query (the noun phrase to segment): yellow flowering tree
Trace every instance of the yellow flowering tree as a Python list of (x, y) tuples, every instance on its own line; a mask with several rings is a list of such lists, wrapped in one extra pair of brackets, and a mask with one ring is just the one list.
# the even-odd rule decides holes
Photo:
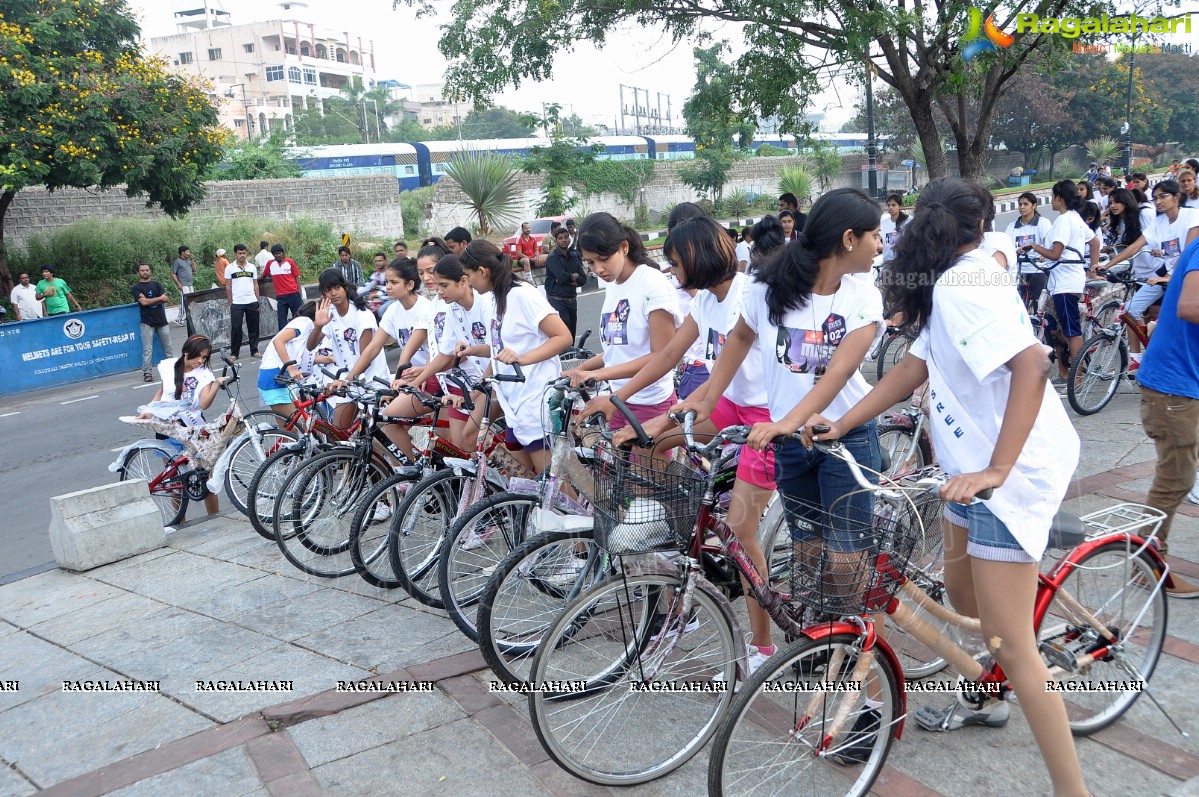
[(139, 28), (124, 0), (6, 0), (0, 7), (0, 175), (0, 293), (6, 297), (12, 286), (3, 239), (3, 220), (18, 190), (30, 186), (111, 188), (122, 184), (128, 196), (146, 195), (148, 205), (157, 204), (172, 217), (182, 213), (205, 194), (202, 177), (220, 158), (226, 134), (217, 124), (217, 114), (204, 85), (171, 72), (165, 63), (140, 51)]

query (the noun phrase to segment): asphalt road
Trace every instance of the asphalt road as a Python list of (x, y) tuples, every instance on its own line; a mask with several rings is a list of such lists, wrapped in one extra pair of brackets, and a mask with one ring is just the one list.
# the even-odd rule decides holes
[[(143, 384), (138, 371), (0, 399), (0, 551), (0, 584), (54, 567), (47, 534), (50, 518), (49, 497), (109, 483), (116, 477), (106, 469), (125, 445), (141, 437), (140, 430), (119, 422), (118, 416), (134, 414), (137, 407), (152, 398), (157, 383)], [(598, 351), (597, 333), (603, 292), (580, 296), (578, 333), (594, 330), (587, 346)], [(250, 410), (260, 406), (256, 390), (257, 360), (243, 359), (241, 391), (244, 408)], [(172, 325), (173, 350), (177, 352), (185, 336), (182, 329)], [(1003, 214), (996, 219), (996, 228), (1002, 230), (1015, 214)], [(215, 412), (223, 411), (226, 402), (222, 396), (216, 403)], [(1043, 211), (1050, 219), (1056, 214)]]

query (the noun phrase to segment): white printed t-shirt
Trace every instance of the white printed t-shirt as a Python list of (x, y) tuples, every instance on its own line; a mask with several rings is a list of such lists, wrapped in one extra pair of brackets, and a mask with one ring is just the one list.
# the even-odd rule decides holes
[[(494, 317), (494, 297), (491, 293), (484, 295), (474, 291), (472, 304), (469, 310), (456, 303), (444, 303), (447, 309), (443, 333), (439, 338), (438, 350), (441, 354), (452, 355), (459, 343), (466, 343), (470, 346), (488, 345), (491, 323)], [(472, 356), (464, 359), (462, 367), (473, 380), (479, 379), (488, 366), (489, 358)]]
[[(517, 283), (508, 293), (506, 299), (506, 311), (503, 318), (493, 318), (491, 324), (492, 369), (495, 375), (516, 373), (512, 366), (501, 363), (493, 357), (506, 347), (521, 355), (529, 353), (549, 339), (538, 327), (546, 317), (557, 313), (538, 289), (526, 283)], [(546, 404), (544, 394), (547, 384), (561, 376), (561, 360), (556, 356), (529, 366), (521, 366), (526, 382), (499, 382), (496, 390), (508, 425), (521, 444), (528, 444), (542, 439), (548, 426), (543, 424), (543, 414)]]
[[(931, 432), (940, 464), (951, 475), (982, 471), (988, 467), (1005, 413), (1011, 385), (1011, 373), (1005, 363), (1024, 350), (1038, 344), (1019, 294), (966, 274), (990, 268), (983, 253), (976, 249), (963, 255), (934, 285), (931, 319), (909, 350), (928, 364), (931, 389)], [(1049, 527), (1067, 490), (1079, 458), (1080, 442), (1057, 393), (1046, 387), (1036, 421), (1008, 479), (985, 504), (1006, 526), (1028, 555), (1039, 560), (1046, 547)]]
[[(1087, 245), (1095, 235), (1076, 211), (1071, 210), (1059, 215), (1052, 225), (1046, 247), (1050, 249), (1059, 241), (1076, 252), (1063, 247), (1057, 266), (1049, 272), (1048, 289), (1051, 295), (1062, 294), (1082, 294), (1085, 289), (1087, 263), (1089, 263), (1089, 249)], [(1076, 262), (1080, 259), (1080, 252), (1083, 263)]]
[[(177, 418), (186, 426), (198, 426), (204, 423), (200, 403), (201, 394), (205, 388), (217, 379), (209, 367), (200, 366), (183, 375), (183, 391), (179, 400), (187, 402), (188, 407), (178, 413)], [(178, 357), (160, 361), (157, 367), (162, 384), (162, 401), (175, 401), (177, 386), (175, 378), (175, 365), (179, 358)]]
[[(902, 232), (903, 227), (897, 227), (895, 223), (891, 218), (889, 213), (885, 213), (881, 215), (880, 226), (880, 234), (883, 244), (883, 262), (889, 261), (893, 256), (893, 250)], [(904, 225), (905, 227), (907, 222), (905, 219)]]
[[(836, 293), (826, 296), (813, 294), (802, 307), (786, 311), (781, 327), (771, 323), (766, 302), (766, 284), (754, 280), (744, 293), (743, 317), (750, 328), (757, 334), (760, 346), (765, 388), (772, 420), (780, 421), (808, 394), (815, 382), (814, 372), (818, 367), (827, 366), (836, 348), (847, 335), (862, 327), (875, 325), (875, 340), (883, 333), (882, 296), (867, 275), (845, 275)], [(870, 387), (859, 371), (854, 371), (844, 388), (821, 413), (834, 422), (869, 393)]]
[[(1019, 266), (1014, 244), (1008, 235), (993, 231), (983, 232), (982, 238), (979, 248), (991, 257), (998, 267), (998, 261), (993, 256), (996, 252), (1004, 254), (1006, 265), (1003, 269), (1014, 278), (1017, 274)], [(1013, 279), (1012, 285), (1016, 284)]]
[[(307, 351), (307, 340), (314, 327), (314, 321), (304, 316), (298, 316), (290, 320), (280, 333), (291, 330), (297, 333), (292, 339), (286, 341), (284, 345), (288, 360), (295, 362), (302, 373), (309, 374), (312, 370), (315, 353)], [(260, 370), (277, 369), (282, 368), (283, 363), (280, 359), (272, 340), (272, 344), (264, 348)]]
[(244, 267), (238, 265), (235, 260), (225, 268), (224, 275), (226, 282), (230, 285), (232, 305), (255, 305), (259, 302), (253, 291), (257, 276), (257, 269), (256, 265), (248, 261)]
[(413, 353), (410, 365), (420, 367), (428, 363), (433, 335), (433, 306), (429, 299), (418, 295), (411, 309), (405, 309), (399, 300), (391, 302), (378, 325), (396, 342), (402, 352), (414, 331), (425, 330), (427, 334), (426, 343)]
[[(351, 301), (344, 316), (340, 316), (334, 307), (330, 308), (330, 322), (324, 326), (322, 331), (332, 354), (336, 368), (351, 369), (357, 361), (361, 353), (361, 338), (367, 330), (377, 331), (378, 325), (372, 313), (367, 310), (358, 310)], [(365, 381), (369, 383), (375, 376), (389, 382), (391, 375), (386, 362), (384, 353), (381, 349), (369, 366), (360, 376)]]
[[(1047, 248), (1051, 245), (1047, 242), (1053, 225), (1048, 219), (1038, 214), (1032, 224), (1023, 224), (1018, 216), (1006, 227), (1006, 234), (1011, 240), (1016, 250), (1032, 243)], [(1025, 263), (1020, 265), (1020, 274), (1034, 274), (1041, 272), (1033, 265)]]
[[(745, 290), (753, 281), (743, 273), (738, 273), (733, 279), (723, 302), (708, 290), (698, 291), (691, 303), (689, 315), (694, 319), (699, 329), (699, 342), (704, 346), (705, 358), (710, 371), (728, 336), (742, 314)], [(724, 394), (729, 401), (744, 407), (767, 408), (767, 398), (762, 369), (762, 359), (759, 340), (755, 339), (750, 351), (739, 367)]]
[(1147, 242), (1146, 249), (1160, 249), (1162, 254), (1159, 258), (1150, 255), (1149, 272), (1147, 276), (1160, 275), (1163, 268), (1167, 274), (1171, 273), (1186, 245), (1187, 234), (1192, 227), (1199, 226), (1199, 208), (1180, 208), (1175, 221), (1171, 223), (1167, 215), (1163, 213), (1156, 216), (1150, 228), (1144, 232)]
[[(659, 271), (649, 266), (637, 266), (623, 283), (608, 283), (600, 319), (604, 364), (608, 367), (621, 365), (651, 353), (649, 317), (652, 312), (662, 310), (669, 312), (676, 327), (680, 321), (679, 304), (675, 289), (670, 280)], [(657, 404), (668, 400), (674, 392), (673, 373), (668, 373), (633, 396), (628, 402), (642, 405)], [(629, 379), (609, 380), (613, 391), (619, 390)]]

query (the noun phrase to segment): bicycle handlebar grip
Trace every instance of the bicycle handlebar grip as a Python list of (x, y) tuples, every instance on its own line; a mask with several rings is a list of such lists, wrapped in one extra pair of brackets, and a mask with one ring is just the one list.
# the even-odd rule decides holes
[(384, 386), (390, 390), (391, 382), (383, 379), (380, 377), (376, 376), (372, 377), (373, 381), (378, 383)]
[(459, 388), (462, 392), (463, 404), (463, 409), (471, 413), (475, 408), (475, 404), (471, 397), (471, 389), (466, 380), (458, 373), (451, 371), (446, 374), (446, 380)]
[(633, 414), (624, 401), (615, 395), (610, 397), (613, 404), (624, 416), (633, 429), (637, 436), (638, 445), (643, 448), (648, 448), (653, 444), (653, 440), (645, 432), (640, 422)]
[(595, 412), (585, 418), (580, 420), (577, 425), (581, 428), (589, 428), (599, 424), (600, 420), (605, 418), (602, 412)]
[(575, 347), (580, 350), (585, 348), (585, 343), (592, 333), (592, 329), (587, 329), (579, 340)]
[(980, 500), (988, 500), (992, 498), (993, 494), (993, 488), (987, 488), (983, 490), (978, 492), (974, 497)]
[(393, 373), (394, 373), (397, 379), (398, 379), (403, 372), (409, 368), (412, 367), (411, 363), (402, 363), (397, 365)]
[(831, 431), (831, 427), (826, 425), (816, 425), (812, 427), (811, 431), (813, 435), (825, 434)]
[(499, 382), (522, 383), (526, 380), (519, 364), (511, 362), (510, 367), (514, 370), (515, 374), (496, 374), (494, 377), (495, 381)]

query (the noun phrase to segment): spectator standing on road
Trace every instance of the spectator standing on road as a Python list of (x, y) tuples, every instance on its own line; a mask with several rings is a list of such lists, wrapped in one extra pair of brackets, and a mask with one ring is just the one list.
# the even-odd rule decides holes
[(521, 226), (520, 235), (516, 244), (518, 269), (524, 269), (524, 277), (531, 282), (533, 266), (538, 256), (538, 243), (532, 236), (530, 222), (524, 222)]
[(286, 325), (289, 311), (292, 318), (297, 317), (301, 302), (299, 281), (301, 277), (299, 268), (293, 260), (286, 257), (283, 245), (277, 244), (270, 248), (273, 258), (264, 272), (271, 277), (276, 296), (277, 326), (280, 331)]
[(28, 272), (23, 272), (18, 275), (18, 284), (15, 285), (10, 294), (10, 301), (14, 308), (17, 320), (32, 320), (44, 317), (45, 311), (43, 302), (39, 300), (37, 289), (31, 285)]
[(259, 243), (260, 249), (254, 259), (256, 264), (259, 268), (260, 273), (266, 273), (266, 268), (273, 258), (272, 250), (268, 242), (264, 240)]
[(216, 255), (214, 263), (214, 271), (216, 278), (216, 284), (211, 287), (225, 287), (225, 271), (229, 264), (226, 250), (222, 248), (216, 250)]
[(797, 215), (794, 211), (788, 210), (779, 211), (778, 218), (783, 230), (784, 240), (788, 244), (798, 239), (800, 231), (797, 227)]
[(451, 230), (445, 235), (444, 239), (450, 254), (460, 255), (467, 245), (472, 241), (472, 237), (469, 231), (459, 225)]
[[(1167, 513), (1157, 537), (1162, 552), (1166, 553), (1171, 524), (1178, 506), (1196, 483), (1196, 449), (1199, 444), (1199, 244), (1192, 243), (1186, 247), (1167, 285), (1152, 344), (1146, 348), (1137, 376), (1141, 389), (1141, 417), (1145, 432), (1155, 445), (1157, 456), (1154, 478), (1148, 493), (1147, 504)], [(1199, 598), (1199, 588), (1172, 574), (1173, 585), (1166, 592), (1176, 598)]]
[(571, 236), (567, 228), (563, 227), (558, 230), (556, 239), (557, 247), (550, 254), (546, 264), (545, 289), (548, 302), (559, 314), (569, 330), (573, 341), (576, 337), (577, 317), (577, 288), (584, 284), (587, 276), (579, 254), (571, 248)]
[(352, 258), (350, 248), (344, 245), (338, 247), (338, 261), (334, 262), (331, 267), (337, 269), (342, 275), (345, 282), (353, 288), (361, 287), (365, 282), (365, 276), (360, 263)]
[(140, 263), (137, 269), (139, 280), (132, 286), (131, 291), (134, 301), (139, 305), (140, 319), (140, 338), (142, 346), (142, 360), (143, 382), (153, 382), (153, 339), (157, 336), (162, 346), (164, 358), (171, 357), (171, 344), (168, 320), (164, 307), (169, 298), (160, 282), (151, 279), (152, 272), (150, 264)]
[(186, 305), (184, 297), (194, 292), (194, 260), (188, 246), (180, 246), (178, 250), (178, 256), (171, 266), (171, 275), (180, 294), (180, 302), (176, 322), (180, 326), (186, 325)]
[(259, 357), (258, 345), (259, 341), (259, 307), (260, 291), (258, 283), (256, 265), (247, 259), (248, 254), (246, 245), (238, 244), (234, 246), (235, 261), (226, 268), (226, 296), (230, 303), (231, 328), (230, 333), (230, 360), (235, 361), (240, 354), (242, 339), (242, 323), (244, 318), (249, 334), (249, 349), (252, 357)]
[(68, 301), (74, 305), (76, 311), (82, 311), (82, 308), (65, 281), (57, 277), (54, 267), (50, 265), (45, 265), (42, 271), (43, 279), (36, 285), (36, 300), (45, 300), (46, 316), (53, 316), (68, 313), (70, 308)]

